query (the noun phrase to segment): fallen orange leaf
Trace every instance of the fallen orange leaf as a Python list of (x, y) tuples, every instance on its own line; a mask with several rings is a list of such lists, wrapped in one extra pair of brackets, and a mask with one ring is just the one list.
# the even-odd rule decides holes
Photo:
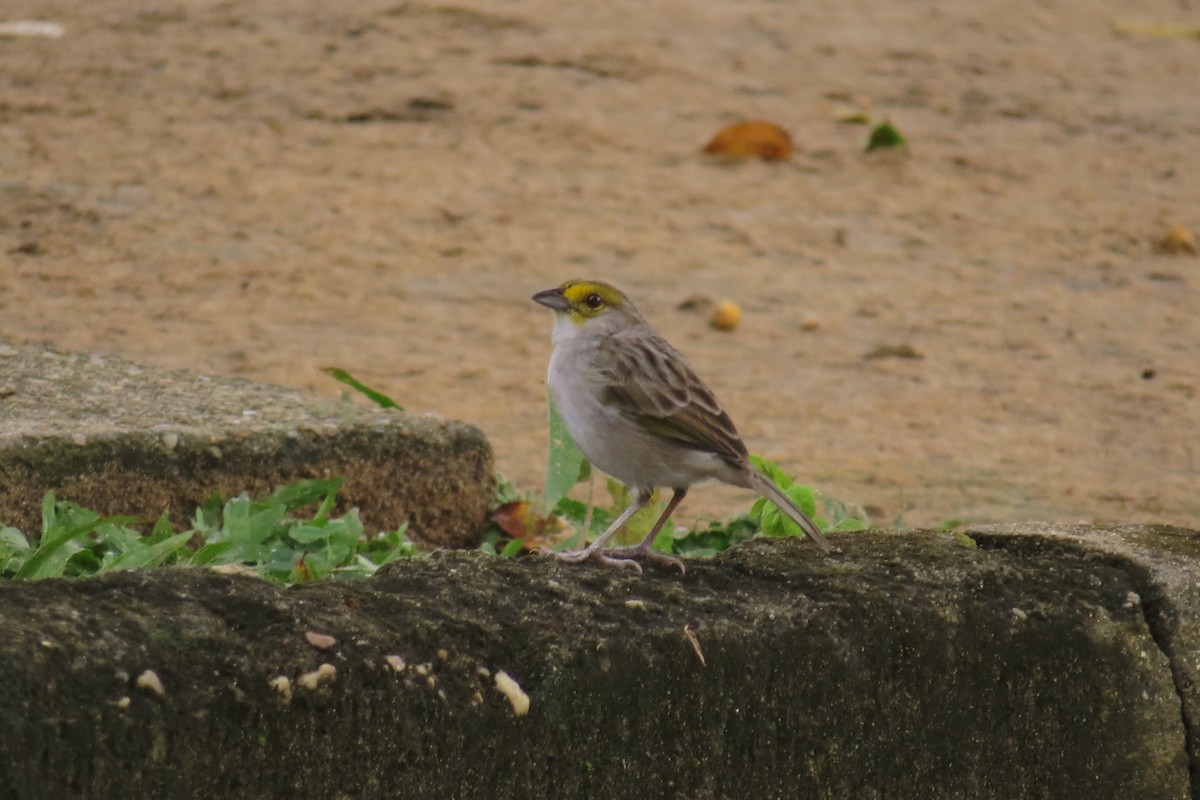
[(522, 500), (504, 504), (493, 510), (491, 520), (508, 535), (515, 539), (522, 541), (524, 549), (532, 550), (542, 546), (552, 546), (562, 540), (574, 535), (574, 531), (556, 516), (542, 516), (534, 513), (530, 501)]
[(523, 539), (530, 535), (534, 528), (536, 523), (530, 511), (530, 505), (528, 501), (523, 500), (506, 503), (500, 506), (492, 513), (492, 521), (512, 538)]
[(767, 161), (786, 160), (793, 154), (793, 144), (790, 135), (782, 128), (774, 123), (762, 120), (745, 120), (728, 126), (717, 133), (704, 148), (704, 152), (710, 154), (744, 158), (757, 157)]

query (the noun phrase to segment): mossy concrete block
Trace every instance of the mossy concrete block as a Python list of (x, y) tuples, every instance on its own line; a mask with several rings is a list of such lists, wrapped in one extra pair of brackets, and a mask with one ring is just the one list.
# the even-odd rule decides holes
[(146, 367), (122, 359), (0, 345), (0, 521), (31, 533), (40, 530), (41, 499), (47, 491), (100, 512), (141, 515), (151, 521), (169, 509), (176, 523), (183, 523), (210, 494), (264, 493), (299, 478), (344, 476), (339, 510), (357, 506), (368, 530), (394, 529), (407, 520), (414, 538), (436, 546), (473, 546), (478, 543), (495, 490), (491, 448), (479, 429), (461, 422), (407, 415), (343, 401), (332, 401), (298, 390), (182, 371)]
[[(505, 559), (462, 551), (391, 564), (371, 580), (280, 589), (257, 579), (180, 569), (0, 586), (0, 797), (258, 798), (262, 797), (547, 798), (987, 798), (1183, 799), (1191, 796), (1188, 702), (1180, 695), (1178, 664), (1195, 664), (1191, 596), (1174, 592), (1200, 582), (1200, 533), (1138, 529), (1093, 532), (1019, 528), (974, 532), (975, 541), (935, 532), (867, 532), (836, 536), (842, 551), (828, 558), (798, 540), (759, 540), (711, 560), (690, 562), (687, 576), (651, 569), (642, 577), (596, 565), (569, 567), (535, 557)], [(526, 715), (495, 684), (503, 670), (531, 701)], [(335, 638), (310, 643), (306, 631)]]

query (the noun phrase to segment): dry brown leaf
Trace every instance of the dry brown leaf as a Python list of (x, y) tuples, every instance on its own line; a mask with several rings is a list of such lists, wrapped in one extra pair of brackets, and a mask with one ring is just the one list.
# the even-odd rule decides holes
[(530, 535), (535, 525), (535, 521), (528, 501), (521, 500), (506, 503), (498, 507), (493, 511), (491, 519), (498, 527), (513, 538), (523, 539)]
[(548, 517), (535, 514), (529, 501), (521, 500), (504, 504), (493, 510), (491, 520), (508, 535), (523, 542), (524, 549), (530, 550), (545, 546), (552, 546), (565, 538), (569, 538), (573, 533), (557, 516)]
[(759, 158), (770, 161), (787, 160), (793, 153), (793, 144), (790, 135), (781, 127), (771, 122), (762, 120), (747, 120), (732, 124), (718, 132), (704, 148), (704, 153), (741, 158)]

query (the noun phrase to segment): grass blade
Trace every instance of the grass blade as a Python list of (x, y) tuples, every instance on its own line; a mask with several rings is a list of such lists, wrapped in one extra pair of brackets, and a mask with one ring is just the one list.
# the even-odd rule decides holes
[(325, 367), (321, 370), (342, 383), (363, 394), (382, 408), (403, 411), (402, 407), (386, 395), (363, 384), (346, 371), (335, 367)]

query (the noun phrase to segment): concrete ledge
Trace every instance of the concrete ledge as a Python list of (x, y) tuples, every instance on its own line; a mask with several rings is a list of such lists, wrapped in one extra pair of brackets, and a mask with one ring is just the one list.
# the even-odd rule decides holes
[(330, 401), (294, 389), (138, 365), (123, 359), (0, 346), (0, 521), (30, 531), (40, 530), (40, 503), (47, 490), (103, 513), (134, 513), (152, 520), (169, 508), (179, 523), (212, 493), (265, 492), (296, 479), (340, 475), (347, 479), (340, 496), (342, 510), (358, 506), (368, 530), (391, 529), (409, 520), (413, 537), (432, 545), (466, 547), (477, 545), (495, 489), (490, 446), (477, 428), (460, 422), (392, 413), (348, 402)]
[[(842, 552), (830, 559), (795, 541), (757, 541), (709, 561), (692, 562), (686, 577), (651, 570), (642, 578), (598, 567), (568, 568), (533, 557), (511, 560), (457, 552), (391, 565), (371, 580), (280, 589), (254, 579), (191, 569), (0, 585), (0, 797), (248, 797), (563, 798), (1185, 798), (1193, 795), (1195, 694), (1178, 683), (1196, 668), (1200, 535), (1189, 530), (1016, 527), (975, 531), (976, 549), (940, 532), (862, 533), (837, 536)], [(501, 669), (518, 682), (532, 703), (523, 717), (493, 685)], [(306, 630), (331, 635), (337, 644), (322, 650), (305, 640)], [(135, 681), (147, 669), (160, 679), (164, 693)]]

